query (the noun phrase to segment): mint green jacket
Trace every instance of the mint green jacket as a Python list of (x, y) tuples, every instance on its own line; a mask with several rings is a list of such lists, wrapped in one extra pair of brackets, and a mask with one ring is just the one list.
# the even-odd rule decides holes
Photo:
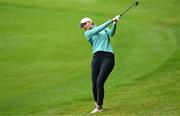
[[(90, 43), (93, 49), (93, 53), (96, 53), (98, 51), (104, 51), (113, 53), (113, 51), (110, 41), (110, 37), (111, 37), (115, 34), (116, 28), (116, 24), (114, 24), (112, 20), (110, 20), (104, 23), (99, 26), (95, 26), (95, 24), (92, 29), (85, 31), (85, 33), (84, 34), (87, 39)], [(112, 23), (112, 29), (109, 29), (108, 26), (110, 26)]]

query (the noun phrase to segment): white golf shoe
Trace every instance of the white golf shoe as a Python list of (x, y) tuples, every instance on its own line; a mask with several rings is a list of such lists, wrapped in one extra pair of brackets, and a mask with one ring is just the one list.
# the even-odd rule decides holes
[(99, 112), (102, 112), (102, 109), (98, 109), (97, 107), (91, 112), (89, 113), (92, 114)]
[(95, 103), (95, 107), (96, 106), (94, 110), (91, 112), (89, 113), (91, 114), (95, 113), (103, 111), (102, 110), (102, 106), (101, 105), (97, 105), (96, 101)]

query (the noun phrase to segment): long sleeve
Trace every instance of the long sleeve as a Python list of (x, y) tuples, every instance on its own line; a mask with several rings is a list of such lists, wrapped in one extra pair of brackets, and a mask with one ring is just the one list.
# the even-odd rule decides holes
[(116, 24), (113, 23), (112, 28), (110, 34), (110, 36), (114, 36), (114, 35), (116, 31)]
[(111, 20), (108, 21), (102, 24), (101, 25), (94, 28), (90, 30), (88, 30), (85, 32), (85, 36), (90, 39), (92, 36), (98, 33), (107, 27), (111, 24), (112, 24), (113, 21)]
[(112, 28), (111, 29), (107, 28), (106, 29), (107, 32), (109, 36), (112, 36), (110, 37), (114, 36), (114, 35), (116, 31), (116, 24), (113, 23)]

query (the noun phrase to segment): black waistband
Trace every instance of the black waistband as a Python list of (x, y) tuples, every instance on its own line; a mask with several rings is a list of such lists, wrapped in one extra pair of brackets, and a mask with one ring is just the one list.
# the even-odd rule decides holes
[(107, 55), (105, 54), (113, 55), (115, 55), (111, 52), (102, 51), (98, 51), (94, 53), (93, 56), (102, 55)]

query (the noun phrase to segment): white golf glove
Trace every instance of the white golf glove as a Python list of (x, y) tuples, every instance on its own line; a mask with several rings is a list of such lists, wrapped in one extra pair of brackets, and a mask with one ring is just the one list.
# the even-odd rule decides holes
[(117, 23), (119, 21), (120, 17), (120, 15), (115, 16), (112, 20), (113, 20), (113, 22)]

